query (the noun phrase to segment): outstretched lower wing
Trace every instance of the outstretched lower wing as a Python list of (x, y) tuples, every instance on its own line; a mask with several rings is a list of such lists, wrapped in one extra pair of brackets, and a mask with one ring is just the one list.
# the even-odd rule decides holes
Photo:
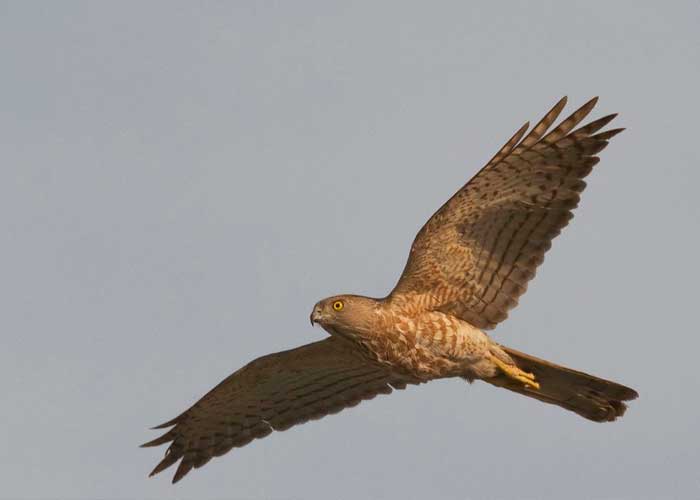
[(391, 374), (381, 365), (371, 363), (351, 344), (341, 339), (332, 337), (294, 349), (258, 358), (228, 377), (183, 414), (155, 428), (174, 427), (160, 437), (141, 446), (148, 447), (171, 443), (164, 457), (150, 474), (157, 474), (181, 459), (172, 482), (177, 482), (193, 468), (200, 468), (213, 457), (222, 455), (235, 447), (242, 447), (254, 439), (265, 437), (274, 430), (285, 430), (293, 426), (334, 413), (380, 394), (390, 394), (393, 388), (402, 389), (411, 381)]
[(583, 179), (600, 159), (596, 156), (621, 129), (598, 132), (617, 115), (609, 115), (574, 130), (596, 104), (597, 98), (592, 99), (566, 119), (552, 131), (544, 135), (567, 103), (563, 97), (526, 136), (529, 124), (524, 125), (478, 173), (431, 217), (415, 238), (404, 273), (388, 299), (418, 298), (431, 308), (455, 315), (480, 328), (489, 329), (505, 319), (509, 310), (514, 307), (541, 263), (553, 240), (568, 223), (586, 185)]

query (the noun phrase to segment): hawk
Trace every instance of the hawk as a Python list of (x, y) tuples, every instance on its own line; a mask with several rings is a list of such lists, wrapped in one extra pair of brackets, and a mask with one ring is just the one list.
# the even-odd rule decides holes
[(567, 102), (565, 96), (528, 132), (528, 122), (511, 137), (495, 156), (427, 221), (414, 240), (406, 266), (395, 288), (383, 299), (341, 294), (320, 301), (314, 306), (309, 320), (331, 334), (324, 340), (258, 358), (226, 378), (189, 409), (155, 429), (171, 427), (165, 434), (141, 446), (148, 447), (171, 443), (151, 475), (155, 475), (179, 461), (172, 483), (214, 458), (266, 435), (348, 408), (377, 395), (440, 378), (460, 377), (470, 382), (478, 380), (560, 407), (596, 422), (614, 421), (626, 412), (625, 402), (639, 396), (633, 389), (543, 360), (497, 343), (484, 332), (500, 323), (517, 303), (557, 235), (568, 223), (586, 185), (584, 179), (599, 161), (597, 155), (622, 128), (599, 131), (616, 117), (615, 113), (576, 128), (595, 106), (597, 98), (590, 100), (547, 134)]

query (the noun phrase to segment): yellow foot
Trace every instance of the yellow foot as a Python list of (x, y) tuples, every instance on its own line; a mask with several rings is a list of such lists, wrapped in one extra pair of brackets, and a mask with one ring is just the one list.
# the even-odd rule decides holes
[(522, 383), (527, 387), (531, 387), (539, 390), (540, 386), (536, 380), (534, 374), (526, 372), (517, 367), (518, 366), (508, 364), (499, 359), (495, 356), (491, 355), (491, 359), (498, 367), (502, 371), (509, 377)]

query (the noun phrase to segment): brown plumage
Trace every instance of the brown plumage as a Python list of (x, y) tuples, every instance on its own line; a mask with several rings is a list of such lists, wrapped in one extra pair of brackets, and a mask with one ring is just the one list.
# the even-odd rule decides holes
[(638, 396), (631, 388), (557, 365), (497, 344), (481, 330), (495, 327), (517, 303), (558, 233), (568, 224), (585, 186), (584, 179), (600, 159), (596, 156), (621, 129), (598, 132), (616, 116), (611, 114), (575, 129), (594, 107), (598, 98), (589, 101), (547, 134), (567, 102), (563, 97), (526, 136), (527, 123), (496, 153), (495, 157), (433, 215), (415, 237), (405, 269), (394, 290), (383, 300), (344, 294), (317, 302), (310, 317), (332, 335), (326, 340), (259, 358), (232, 374), (181, 415), (157, 428), (172, 428), (143, 447), (171, 444), (151, 476), (180, 461), (173, 482), (217, 456), (278, 430), (321, 417), (407, 385), (447, 377), (461, 377), (470, 381), (479, 379), (541, 401), (554, 404), (597, 422), (613, 421), (625, 413), (625, 402)]
[(562, 110), (567, 100), (563, 97), (544, 117), (521, 142), (527, 123), (509, 140), (490, 162), (432, 216), (416, 236), (405, 271), (392, 294), (429, 294), (434, 300), (434, 308), (461, 318), (480, 328), (489, 329), (507, 317), (507, 311), (516, 305), (551, 244), (551, 240), (567, 225), (586, 185), (583, 180), (599, 160), (595, 155), (607, 146), (609, 139), (624, 129), (617, 129), (595, 134), (617, 115), (608, 115), (574, 131), (570, 132), (593, 108), (597, 100), (593, 99), (577, 110), (550, 133), (542, 137)]
[(295, 425), (334, 413), (380, 394), (389, 394), (394, 389), (403, 389), (407, 383), (419, 383), (416, 379), (398, 376), (379, 364), (368, 363), (362, 354), (349, 343), (341, 338), (332, 337), (297, 348), (261, 357), (235, 372), (210, 391), (194, 406), (174, 419), (155, 428), (175, 426), (162, 436), (141, 446), (147, 447), (172, 442), (165, 457), (151, 473), (156, 474), (181, 459), (173, 480), (177, 481), (193, 468), (201, 467), (213, 457), (222, 455), (235, 447), (242, 447), (254, 439), (267, 436), (274, 430), (285, 430)]

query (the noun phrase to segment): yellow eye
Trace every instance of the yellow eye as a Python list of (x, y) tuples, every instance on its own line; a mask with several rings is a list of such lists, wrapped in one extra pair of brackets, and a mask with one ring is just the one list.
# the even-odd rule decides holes
[(344, 305), (342, 301), (335, 301), (332, 306), (335, 311), (339, 311), (343, 309)]

